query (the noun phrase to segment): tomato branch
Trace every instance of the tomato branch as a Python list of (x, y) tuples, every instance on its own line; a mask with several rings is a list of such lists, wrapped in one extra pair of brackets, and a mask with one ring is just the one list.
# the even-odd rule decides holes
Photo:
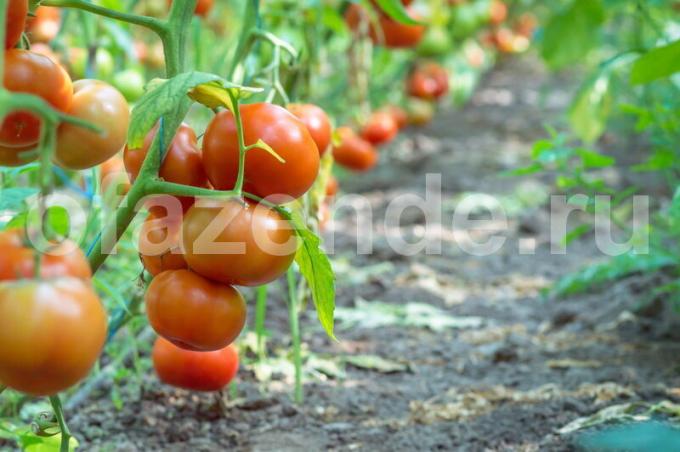
[[(67, 8), (74, 8), (86, 11), (98, 15), (124, 22), (145, 27), (155, 32), (160, 35), (166, 30), (167, 26), (165, 22), (156, 18), (127, 13), (114, 10), (97, 5), (84, 0), (43, 0), (40, 5)], [(174, 2), (177, 3), (185, 3), (183, 2)]]

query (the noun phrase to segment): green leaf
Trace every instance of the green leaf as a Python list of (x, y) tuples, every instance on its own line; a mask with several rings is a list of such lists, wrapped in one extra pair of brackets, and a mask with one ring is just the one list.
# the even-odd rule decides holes
[(552, 69), (558, 69), (582, 60), (589, 52), (599, 44), (599, 26), (604, 22), (605, 16), (601, 0), (574, 0), (571, 5), (565, 12), (555, 15), (548, 23), (545, 29), (541, 55)]
[(396, 21), (400, 23), (411, 25), (419, 25), (423, 23), (415, 20), (411, 17), (402, 3), (401, 0), (376, 0), (377, 3), (381, 10), (387, 14), (391, 18)]
[(47, 209), (45, 219), (45, 226), (49, 237), (55, 236), (58, 237), (68, 237), (70, 229), (70, 218), (67, 210), (61, 206), (52, 206)]
[(599, 73), (585, 84), (575, 99), (569, 111), (569, 120), (572, 128), (578, 137), (585, 142), (590, 143), (595, 142), (605, 132), (606, 124), (611, 110), (612, 98), (610, 91), (611, 71), (606, 70)]
[(576, 150), (577, 154), (581, 157), (584, 168), (602, 168), (612, 166), (616, 162), (615, 158), (610, 156), (606, 156), (594, 151), (583, 148), (577, 148)]
[(298, 236), (302, 242), (295, 259), (302, 275), (309, 285), (320, 322), (329, 337), (336, 339), (334, 333), (335, 291), (335, 278), (329, 258), (320, 247), (321, 242), (320, 238), (307, 228), (303, 220), (297, 215), (293, 215), (292, 220)]
[(643, 84), (667, 77), (679, 71), (680, 71), (680, 39), (670, 44), (658, 47), (646, 53), (636, 60), (632, 68), (630, 80), (632, 84)]
[(24, 207), (24, 203), (27, 198), (36, 194), (40, 190), (33, 188), (20, 188), (8, 188), (0, 189), (0, 212), (5, 211), (19, 211)]

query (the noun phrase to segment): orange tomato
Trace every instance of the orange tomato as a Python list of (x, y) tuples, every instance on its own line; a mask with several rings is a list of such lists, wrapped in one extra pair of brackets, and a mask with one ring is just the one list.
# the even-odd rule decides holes
[(181, 218), (176, 218), (169, 215), (164, 217), (158, 217), (154, 214), (150, 214), (143, 224), (140, 232), (138, 245), (142, 262), (145, 268), (151, 275), (155, 276), (165, 271), (172, 270), (187, 269), (187, 264), (181, 249), (181, 240), (180, 238), (182, 226)]
[(341, 127), (336, 130), (340, 140), (339, 144), (333, 148), (333, 155), (336, 162), (342, 166), (355, 171), (367, 171), (373, 168), (377, 163), (378, 159), (378, 155), (372, 144), (358, 136), (350, 127)]
[(20, 40), (25, 27), (26, 22), (29, 9), (28, 0), (10, 0), (8, 6), (5, 23), (6, 25), (5, 49), (9, 49), (15, 47)]
[(331, 142), (332, 128), (330, 120), (322, 108), (312, 104), (291, 104), (286, 107), (291, 113), (301, 120), (308, 130), (317, 146), (320, 155), (324, 155)]

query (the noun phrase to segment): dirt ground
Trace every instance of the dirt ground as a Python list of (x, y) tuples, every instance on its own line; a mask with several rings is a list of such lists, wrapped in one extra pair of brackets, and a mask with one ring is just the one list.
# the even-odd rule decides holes
[[(547, 178), (503, 178), (498, 173), (527, 164), (532, 142), (546, 136), (543, 124), (563, 125), (563, 113), (574, 85), (570, 76), (548, 76), (531, 57), (503, 62), (484, 82), (466, 109), (442, 114), (430, 126), (414, 131), (384, 151), (382, 167), (369, 175), (348, 175), (341, 180), (344, 192), (361, 193), (373, 207), (374, 254), (357, 257), (355, 240), (356, 218), (342, 209), (334, 225), (338, 287), (338, 343), (326, 339), (311, 309), (302, 316), (302, 327), (307, 347), (305, 401), (300, 407), (291, 402), (292, 385), (289, 368), (272, 358), (267, 366), (246, 366), (240, 373), (235, 397), (195, 394), (159, 385), (151, 371), (144, 377), (141, 394), (123, 390), (122, 406), (114, 407), (109, 386), (94, 395), (72, 415), (69, 423), (85, 450), (248, 451), (573, 450), (573, 437), (556, 431), (572, 421), (619, 402), (678, 400), (680, 344), (635, 310), (642, 288), (651, 282), (634, 277), (570, 300), (548, 300), (540, 293), (560, 276), (603, 258), (589, 235), (571, 244), (565, 254), (551, 255)], [(442, 173), (444, 207), (443, 246), (440, 255), (400, 256), (388, 246), (387, 236), (396, 232), (383, 226), (386, 202), (408, 191), (423, 196), (426, 173)], [(451, 229), (451, 213), (463, 196), (494, 194), (507, 205), (508, 228), (499, 233), (508, 240), (500, 251), (485, 257), (468, 255), (455, 243), (459, 233)], [(271, 330), (270, 356), (279, 356), (288, 349), (287, 316), (282, 288), (274, 291), (267, 327)], [(423, 213), (409, 208), (403, 216), (398, 231), (416, 238), (422, 233)]]

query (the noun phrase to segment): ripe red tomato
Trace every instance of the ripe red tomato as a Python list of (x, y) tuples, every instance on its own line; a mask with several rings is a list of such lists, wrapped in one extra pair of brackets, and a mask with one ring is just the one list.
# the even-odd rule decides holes
[[(214, 4), (214, 0), (198, 0), (195, 7), (194, 14), (199, 16), (206, 17), (212, 9)], [(168, 8), (172, 4), (172, 0), (167, 0)]]
[(324, 155), (331, 142), (332, 128), (330, 120), (322, 108), (312, 104), (290, 104), (287, 108), (291, 113), (301, 120), (308, 130), (317, 146), (320, 155)]
[(154, 278), (149, 286), (145, 296), (146, 310), (150, 324), (158, 334), (181, 348), (197, 351), (214, 351), (225, 347), (237, 339), (245, 324), (246, 318), (246, 304), (240, 293), (234, 287), (211, 281), (188, 270), (173, 270), (163, 272)]
[(402, 129), (408, 125), (408, 115), (406, 111), (402, 108), (396, 105), (390, 105), (382, 109), (383, 111), (391, 115), (394, 119), (399, 129)]
[(123, 95), (113, 87), (103, 82), (96, 80), (79, 80), (73, 84), (74, 94), (68, 114), (86, 121), (97, 126), (101, 129), (101, 134), (73, 124), (65, 123), (60, 126), (54, 160), (61, 167), (73, 170), (80, 170), (90, 168), (100, 164), (111, 158), (125, 146), (129, 121), (129, 106)]
[(436, 63), (432, 62), (428, 62), (419, 65), (410, 75), (407, 82), (407, 91), (409, 95), (419, 98), (429, 100), (437, 99), (442, 97), (448, 93), (449, 87), (448, 73), (443, 67)]
[[(196, 135), (192, 128), (185, 124), (181, 124), (167, 152), (159, 173), (160, 177), (166, 181), (186, 185), (198, 187), (207, 187), (208, 182), (203, 163), (203, 159), (200, 149), (198, 148)], [(130, 149), (126, 146), (124, 153), (125, 166), (132, 182), (134, 182), (140, 170), (149, 149), (158, 130), (158, 125), (146, 135), (142, 149)], [(178, 197), (182, 204), (184, 210), (188, 209), (194, 200), (188, 197)], [(163, 216), (164, 209), (160, 207), (154, 207), (150, 209), (159, 216)], [(169, 200), (174, 197), (166, 195), (155, 196), (155, 201)]]
[[(36, 250), (25, 244), (26, 239), (24, 232), (18, 229), (12, 229), (0, 232), (0, 254), (2, 258), (0, 262), (0, 281), (22, 279), (26, 278), (30, 279), (35, 277)], [(53, 278), (67, 276), (84, 279), (88, 279), (92, 276), (89, 264), (84, 254), (73, 241), (66, 240), (60, 244), (53, 247), (45, 254), (40, 254), (40, 278)]]
[(57, 35), (61, 27), (61, 12), (58, 7), (39, 6), (35, 12), (35, 17), (28, 18), (27, 25), (27, 32), (31, 42), (40, 42), (45, 43), (54, 39)]
[(337, 180), (334, 176), (331, 175), (328, 180), (326, 187), (326, 196), (329, 197), (333, 197), (338, 193), (339, 189), (339, 184)]
[(0, 283), (0, 381), (10, 388), (35, 396), (53, 395), (70, 387), (86, 377), (101, 352), (105, 341), (107, 328), (107, 317), (99, 299), (88, 282), (75, 278), (60, 278), (42, 281), (30, 280)]
[[(283, 163), (264, 149), (252, 149), (246, 154), (244, 191), (266, 198), (272, 202), (287, 202), (300, 197), (310, 189), (316, 179), (319, 168), (319, 152), (313, 139), (303, 122), (283, 108), (272, 104), (259, 103), (239, 106), (244, 129), (245, 145), (252, 145), (261, 139), (271, 147), (284, 161)], [(221, 190), (230, 190), (234, 188), (238, 173), (239, 150), (236, 125), (232, 113), (227, 110), (215, 116), (207, 128), (203, 141), (204, 165), (210, 181), (215, 188)]]
[(152, 358), (155, 370), (162, 382), (179, 388), (197, 391), (218, 391), (226, 387), (233, 379), (238, 372), (239, 364), (238, 351), (235, 346), (231, 345), (220, 350), (209, 352), (200, 352), (185, 350), (160, 337), (155, 342), (152, 353)]
[(9, 49), (15, 47), (20, 40), (25, 27), (27, 17), (29, 9), (28, 0), (10, 0), (6, 14), (6, 26), (5, 49)]
[(508, 7), (503, 1), (499, 0), (492, 0), (490, 6), (489, 14), (490, 20), (491, 25), (499, 25), (503, 23), (507, 19), (508, 13)]
[(124, 166), (124, 162), (122, 157), (120, 154), (116, 154), (108, 160), (102, 163), (100, 167), (100, 177), (101, 193), (106, 193), (113, 187), (117, 187), (118, 193), (122, 195), (127, 193), (130, 188), (130, 184), (128, 176)]
[(140, 231), (138, 246), (142, 262), (145, 268), (151, 275), (155, 276), (165, 271), (172, 270), (187, 269), (187, 264), (181, 249), (181, 240), (180, 236), (182, 227), (182, 219), (178, 217), (173, 217), (169, 215), (164, 217), (158, 217), (151, 213), (145, 221)]
[(340, 138), (340, 143), (333, 148), (333, 155), (337, 163), (347, 168), (357, 171), (367, 171), (373, 168), (377, 163), (378, 159), (378, 155), (372, 144), (358, 136), (350, 127), (342, 127), (337, 129), (337, 133)]
[(185, 257), (190, 269), (210, 279), (228, 284), (244, 286), (257, 286), (271, 282), (280, 277), (289, 267), (294, 259), (297, 248), (296, 235), (291, 224), (275, 210), (260, 204), (246, 203), (240, 200), (232, 199), (227, 201), (211, 200), (203, 200), (188, 211), (184, 219), (182, 236)]
[[(40, 97), (57, 109), (66, 112), (70, 106), (73, 96), (73, 86), (70, 78), (63, 68), (45, 56), (28, 51), (17, 49), (9, 49), (5, 53), (4, 87), (10, 91), (27, 93), (35, 95)], [(6, 117), (0, 128), (0, 146), (15, 148), (26, 147), (36, 144), (39, 139), (41, 123), (40, 119), (34, 115), (27, 112), (18, 111), (12, 113)]]
[(38, 157), (37, 151), (34, 151), (34, 146), (30, 146), (23, 148), (11, 148), (3, 146), (0, 146), (0, 166), (14, 167), (21, 166), (36, 160)]
[[(375, 44), (382, 45), (389, 48), (413, 48), (422, 40), (426, 27), (422, 25), (409, 25), (398, 22), (383, 13), (379, 13), (378, 18), (378, 26), (370, 22), (370, 17), (364, 8), (357, 4), (352, 3), (345, 12), (345, 20), (349, 28), (356, 33), (361, 29), (363, 23), (367, 23), (370, 38)], [(408, 15), (417, 20), (421, 18), (411, 8), (407, 8)]]
[(394, 139), (399, 131), (399, 127), (393, 116), (391, 114), (384, 112), (374, 112), (364, 125), (361, 131), (361, 137), (375, 146), (384, 144)]

